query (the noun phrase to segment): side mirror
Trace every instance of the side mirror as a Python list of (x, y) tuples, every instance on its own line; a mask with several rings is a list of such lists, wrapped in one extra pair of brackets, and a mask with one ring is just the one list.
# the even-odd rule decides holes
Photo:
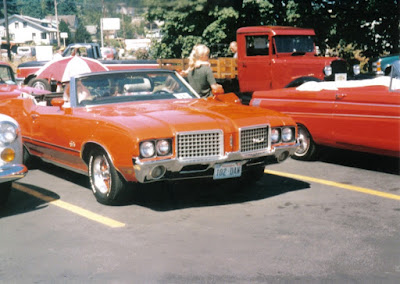
[(61, 108), (64, 104), (65, 102), (63, 98), (53, 98), (51, 101), (51, 105), (53, 106), (57, 106)]
[(234, 93), (227, 93), (225, 94), (224, 93), (216, 95), (212, 98), (215, 100), (227, 103), (236, 104), (242, 104), (242, 103), (239, 97)]

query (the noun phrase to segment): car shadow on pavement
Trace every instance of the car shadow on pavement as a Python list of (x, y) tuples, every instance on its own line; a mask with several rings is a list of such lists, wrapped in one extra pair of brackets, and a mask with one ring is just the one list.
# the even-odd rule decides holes
[(385, 156), (353, 151), (333, 148), (327, 147), (322, 147), (319, 151), (319, 156), (318, 160), (323, 162), (341, 165), (344, 166), (357, 168), (374, 171), (385, 173), (400, 175), (400, 159), (393, 157)]
[[(306, 189), (310, 187), (309, 183), (293, 179), (267, 174), (265, 174), (258, 182), (250, 184), (245, 184), (235, 179), (214, 182), (210, 179), (199, 179), (175, 182), (159, 182), (147, 184), (131, 184), (128, 188), (128, 196), (126, 196), (126, 202), (121, 203), (121, 206), (139, 205), (157, 211), (167, 211), (193, 207), (215, 206), (229, 204), (245, 202), (264, 199), (288, 192)], [(76, 184), (81, 187), (84, 187), (91, 191), (88, 177), (80, 174), (69, 171), (51, 164), (43, 163), (39, 168), (47, 173)]]
[(135, 187), (131, 199), (131, 205), (139, 205), (157, 211), (166, 211), (177, 210), (187, 208), (213, 206), (241, 203), (264, 199), (289, 192), (306, 189), (310, 187), (308, 183), (293, 179), (267, 174), (265, 174), (258, 182), (251, 184), (245, 184), (236, 180), (230, 180), (215, 182), (203, 179), (177, 182), (167, 182), (142, 185)]
[(7, 201), (4, 205), (0, 206), (0, 218), (26, 213), (42, 209), (48, 207), (48, 201), (36, 197), (22, 190), (19, 190), (19, 188), (27, 189), (28, 191), (32, 191), (36, 194), (40, 194), (44, 196), (49, 199), (56, 200), (60, 199), (60, 196), (53, 192), (36, 186), (19, 182), (13, 182), (13, 188)]

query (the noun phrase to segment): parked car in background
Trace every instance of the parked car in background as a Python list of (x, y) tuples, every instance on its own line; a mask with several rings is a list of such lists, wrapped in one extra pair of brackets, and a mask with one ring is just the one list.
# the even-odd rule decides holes
[(317, 154), (318, 146), (322, 145), (389, 156), (400, 157), (400, 61), (396, 61), (392, 66), (391, 76), (381, 76), (373, 79), (337, 82), (308, 82), (298, 87), (271, 91), (259, 91), (254, 93), (250, 105), (276, 110), (291, 115), (298, 125), (298, 129), (300, 146), (292, 157), (302, 160), (314, 159)]
[(36, 56), (36, 51), (35, 47), (29, 46), (20, 46), (18, 47), (17, 48), (17, 55), (21, 57), (31, 57)]
[(12, 118), (4, 114), (0, 114), (0, 205), (4, 204), (7, 200), (12, 188), (12, 182), (25, 176), (27, 172), (27, 168), (22, 164), (23, 160), (23, 150), (21, 132), (18, 123)]
[(112, 204), (122, 201), (125, 192), (133, 189), (135, 184), (174, 180), (205, 178), (213, 180), (221, 180), (232, 178), (255, 181), (262, 177), (265, 165), (280, 162), (291, 156), (297, 148), (296, 135), (296, 125), (293, 119), (286, 115), (273, 111), (242, 105), (238, 97), (232, 93), (228, 94), (220, 94), (207, 98), (200, 98), (182, 77), (175, 72), (157, 69), (126, 70), (88, 73), (70, 78), (70, 87), (66, 89), (66, 97), (59, 93), (40, 95), (25, 93), (18, 97), (6, 100), (0, 100), (0, 112), (4, 112), (14, 117), (21, 124), (27, 162), (30, 156), (36, 156), (46, 161), (89, 176), (89, 180), (96, 199), (101, 203)]
[(396, 61), (400, 59), (400, 54), (391, 54), (389, 55), (383, 56), (375, 58), (372, 58), (368, 64), (368, 72), (373, 74), (376, 75), (387, 75), (387, 77), (390, 73), (392, 64)]
[(118, 54), (115, 48), (109, 47), (101, 47), (101, 51), (102, 59), (105, 60), (113, 60), (118, 59)]
[(23, 92), (29, 93), (34, 92), (37, 94), (41, 94), (48, 93), (50, 92), (43, 90), (37, 90), (33, 88), (26, 86), (18, 85), (15, 78), (14, 73), (10, 65), (6, 62), (0, 61), (0, 100), (19, 96)]

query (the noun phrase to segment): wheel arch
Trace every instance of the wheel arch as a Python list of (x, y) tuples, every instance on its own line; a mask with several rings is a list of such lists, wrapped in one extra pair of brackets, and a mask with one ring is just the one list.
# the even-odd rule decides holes
[(118, 173), (127, 181), (127, 179), (117, 166), (116, 167), (115, 161), (109, 150), (105, 147), (97, 142), (91, 141), (85, 143), (82, 147), (81, 156), (82, 159), (89, 168), (90, 155), (95, 150), (103, 151), (109, 159)]
[(285, 88), (297, 87), (306, 82), (314, 81), (315, 82), (321, 82), (322, 80), (316, 77), (310, 76), (303, 76), (298, 78), (297, 78), (293, 80), (284, 87)]

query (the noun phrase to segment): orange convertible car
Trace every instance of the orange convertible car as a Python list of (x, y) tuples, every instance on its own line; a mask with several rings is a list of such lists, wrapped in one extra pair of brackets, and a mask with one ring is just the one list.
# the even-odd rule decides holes
[(307, 160), (315, 158), (318, 151), (318, 146), (322, 145), (389, 156), (400, 157), (400, 60), (392, 66), (391, 76), (384, 76), (366, 80), (326, 82), (308, 82), (298, 87), (271, 91), (263, 91), (255, 92), (250, 103), (252, 105), (284, 112), (294, 118), (298, 125), (299, 140), (300, 146), (293, 157), (298, 159)]
[(65, 94), (36, 95), (23, 93), (18, 97), (0, 101), (0, 112), (8, 114), (16, 119), (21, 127), (25, 152), (23, 156), (28, 164), (28, 157), (35, 156), (43, 160), (89, 176), (92, 189), (98, 201), (105, 204), (118, 203), (125, 189), (132, 189), (134, 184), (168, 180), (202, 178), (224, 179), (229, 178), (256, 179), (261, 177), (266, 164), (282, 161), (293, 154), (297, 147), (296, 140), (296, 124), (291, 118), (278, 112), (241, 105), (233, 94), (221, 94), (208, 98), (200, 98), (182, 78), (174, 72), (166, 70), (137, 70), (133, 71), (114, 71), (79, 75), (71, 78), (70, 85)]

